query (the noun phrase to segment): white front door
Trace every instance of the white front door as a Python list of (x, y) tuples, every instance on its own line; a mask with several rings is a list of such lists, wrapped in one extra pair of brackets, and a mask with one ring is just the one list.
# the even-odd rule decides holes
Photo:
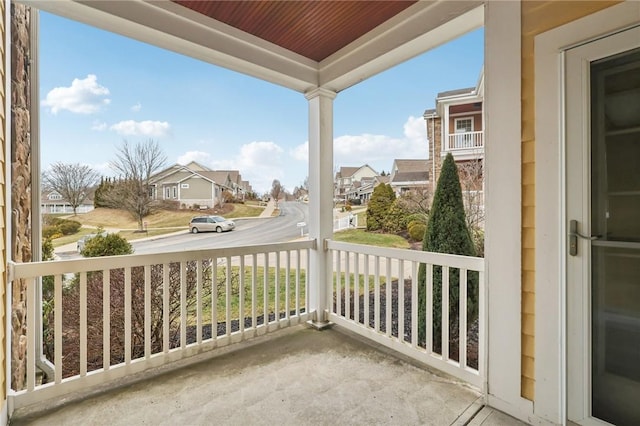
[(569, 234), (567, 242), (567, 413), (570, 420), (582, 424), (640, 425), (640, 28), (636, 27), (569, 50), (566, 54), (565, 80), (566, 90), (566, 217)]

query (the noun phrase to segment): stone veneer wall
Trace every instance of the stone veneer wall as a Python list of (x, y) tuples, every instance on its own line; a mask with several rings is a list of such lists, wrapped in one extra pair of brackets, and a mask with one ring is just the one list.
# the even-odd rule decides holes
[[(5, 78), (8, 71), (5, 65), (7, 52), (5, 51), (7, 32), (5, 25), (5, 15), (7, 4), (6, 0), (0, 0), (0, 80), (3, 82), (0, 85), (0, 149), (2, 153), (6, 152), (7, 141), (6, 124), (6, 105), (9, 100), (6, 93), (7, 88), (5, 84)], [(2, 283), (7, 283), (7, 276), (6, 265), (8, 256), (6, 244), (6, 238), (8, 215), (5, 196), (6, 192), (6, 180), (5, 182), (7, 160), (4, 155), (0, 155), (0, 212), (2, 219), (0, 222), (0, 256), (2, 260), (0, 263), (0, 278)], [(0, 286), (0, 344), (2, 348), (0, 352), (0, 401), (6, 401), (6, 370), (7, 354), (5, 350), (6, 346), (6, 333), (5, 335), (7, 317), (5, 309), (6, 303), (6, 285)]]
[(433, 141), (433, 151), (429, 152), (430, 157), (433, 153), (433, 158), (430, 158), (434, 165), (434, 169), (429, 170), (429, 180), (432, 186), (431, 190), (432, 194), (435, 194), (435, 189), (442, 165), (443, 160), (441, 155), (442, 147), (442, 117), (437, 117), (433, 118), (426, 119), (427, 133), (428, 141)]
[[(28, 262), (32, 260), (31, 232), (32, 228), (31, 201), (31, 152), (30, 109), (31, 105), (30, 92), (30, 62), (31, 58), (30, 45), (30, 8), (12, 2), (11, 7), (11, 129), (12, 133), (11, 148), (11, 201), (12, 205), (11, 258), (17, 262)], [(16, 390), (23, 389), (25, 384), (26, 364), (26, 283), (23, 281), (12, 284), (12, 310), (11, 387)]]

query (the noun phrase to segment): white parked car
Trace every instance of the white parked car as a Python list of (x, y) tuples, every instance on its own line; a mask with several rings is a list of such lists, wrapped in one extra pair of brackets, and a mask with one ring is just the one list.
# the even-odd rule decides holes
[(190, 232), (195, 234), (200, 232), (213, 231), (220, 233), (224, 231), (232, 231), (235, 227), (235, 223), (232, 221), (220, 216), (198, 216), (191, 219), (189, 226)]

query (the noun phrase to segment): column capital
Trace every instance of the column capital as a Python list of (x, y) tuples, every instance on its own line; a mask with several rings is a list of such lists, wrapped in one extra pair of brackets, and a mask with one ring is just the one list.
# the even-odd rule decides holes
[(320, 87), (307, 91), (304, 95), (307, 100), (310, 100), (317, 97), (321, 96), (326, 97), (330, 99), (334, 99), (337, 95), (337, 92)]

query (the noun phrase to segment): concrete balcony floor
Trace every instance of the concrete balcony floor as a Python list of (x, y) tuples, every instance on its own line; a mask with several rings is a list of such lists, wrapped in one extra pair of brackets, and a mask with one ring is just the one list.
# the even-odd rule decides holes
[(143, 424), (192, 425), (242, 425), (265, 424), (291, 425), (358, 424), (433, 425), (468, 424), (483, 425), (518, 425), (522, 423), (504, 414), (482, 406), (480, 393), (453, 379), (426, 370), (383, 349), (334, 329), (320, 331), (300, 326), (271, 335), (241, 349), (170, 371), (162, 372), (122, 386), (53, 407), (40, 407), (15, 413), (10, 424), (57, 425), (139, 425)]

